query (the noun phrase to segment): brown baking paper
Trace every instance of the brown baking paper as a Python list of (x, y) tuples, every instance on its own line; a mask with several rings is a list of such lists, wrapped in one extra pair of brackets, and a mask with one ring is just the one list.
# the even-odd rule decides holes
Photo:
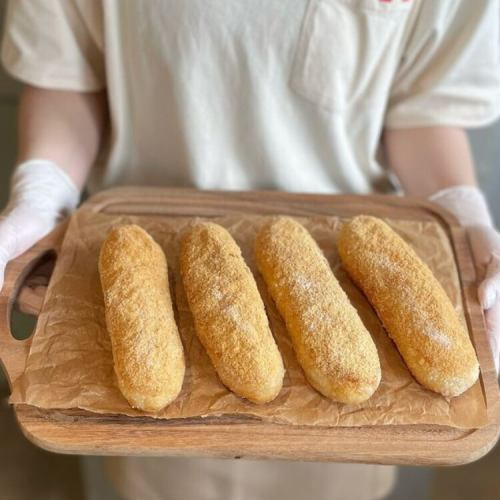
[[(219, 380), (203, 348), (197, 339), (178, 272), (178, 236), (194, 219), (174, 217), (115, 216), (99, 214), (83, 209), (72, 217), (47, 294), (45, 305), (39, 317), (24, 375), (14, 382), (11, 403), (25, 403), (46, 409), (79, 408), (93, 412), (129, 415), (147, 415), (163, 419), (228, 415), (252, 416), (267, 421), (296, 425), (351, 426), (402, 424), (438, 424), (464, 428), (478, 428), (488, 422), (485, 402), (479, 382), (461, 396), (450, 400), (425, 389), (413, 379), (377, 317), (360, 291), (353, 285), (340, 265), (335, 246), (335, 237), (340, 221), (335, 217), (298, 218), (310, 232), (324, 252), (341, 284), (348, 294), (377, 345), (382, 367), (382, 381), (374, 396), (365, 403), (354, 405), (337, 404), (323, 397), (308, 384), (297, 362), (283, 324), (256, 270), (252, 252), (256, 232), (267, 217), (257, 216), (216, 218), (217, 222), (228, 229), (241, 247), (245, 259), (254, 273), (265, 302), (272, 330), (284, 359), (286, 373), (282, 391), (273, 402), (263, 405), (255, 405), (232, 394)], [(157, 414), (148, 414), (132, 409), (118, 390), (114, 374), (110, 341), (105, 325), (103, 300), (97, 267), (100, 246), (110, 228), (122, 223), (136, 223), (146, 229), (164, 249), (169, 265), (178, 321), (185, 352), (187, 369), (182, 392), (175, 402)], [(444, 231), (435, 222), (388, 221), (429, 266), (448, 293), (460, 317), (464, 319), (459, 283), (452, 251)]]

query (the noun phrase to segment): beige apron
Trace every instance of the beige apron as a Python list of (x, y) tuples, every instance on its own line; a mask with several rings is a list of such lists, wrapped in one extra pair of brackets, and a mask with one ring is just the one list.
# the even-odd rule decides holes
[(392, 466), (298, 462), (259, 460), (163, 458), (111, 457), (106, 459), (107, 474), (118, 492), (127, 500), (310, 500), (373, 500), (382, 498), (390, 492), (394, 484), (396, 476), (396, 467)]

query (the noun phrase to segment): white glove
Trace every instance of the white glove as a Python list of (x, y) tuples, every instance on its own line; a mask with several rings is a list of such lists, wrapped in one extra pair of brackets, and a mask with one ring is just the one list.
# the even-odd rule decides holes
[(481, 273), (480, 277), (481, 281), (478, 292), (480, 302), (485, 312), (490, 344), (492, 348), (497, 374), (499, 370), (500, 352), (500, 235), (494, 228), (493, 221), (484, 196), (478, 188), (470, 186), (455, 186), (440, 191), (431, 196), (430, 200), (442, 206), (451, 212), (458, 220), (460, 224), (466, 227), (473, 254), (474, 259)]
[(75, 209), (78, 203), (80, 195), (79, 191), (67, 174), (53, 162), (44, 160), (30, 160), (20, 165), (15, 169), (12, 179), (10, 197), (5, 209), (0, 215), (0, 290), (3, 286), (5, 266), (8, 262), (23, 253), (52, 230), (61, 219)]

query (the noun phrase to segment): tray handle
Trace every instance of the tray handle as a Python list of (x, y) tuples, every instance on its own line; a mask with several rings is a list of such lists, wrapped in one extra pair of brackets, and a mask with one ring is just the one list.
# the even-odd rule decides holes
[(35, 279), (33, 283), (29, 285), (24, 282), (32, 270), (50, 254), (57, 255), (67, 226), (67, 222), (62, 222), (50, 233), (22, 255), (10, 262), (6, 267), (4, 285), (0, 292), (0, 363), (6, 375), (11, 387), (14, 381), (23, 373), (31, 342), (31, 336), (23, 340), (18, 340), (13, 337), (11, 330), (11, 312), (17, 300), (18, 309), (29, 314), (38, 315), (42, 307), (47, 287), (42, 285), (39, 278)]
[(459, 264), (459, 274), (462, 284), (462, 296), (468, 325), (474, 334), (472, 339), (481, 364), (481, 376), (483, 391), (486, 401), (490, 423), (500, 423), (500, 390), (498, 376), (496, 372), (495, 365), (487, 334), (487, 328), (484, 313), (477, 292), (477, 283), (484, 275), (485, 270), (478, 267), (474, 260), (466, 229), (457, 225), (449, 227), (451, 233), (456, 260)]

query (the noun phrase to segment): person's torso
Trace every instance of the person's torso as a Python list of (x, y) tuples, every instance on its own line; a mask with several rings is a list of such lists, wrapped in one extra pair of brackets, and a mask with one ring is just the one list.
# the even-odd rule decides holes
[(102, 38), (112, 127), (107, 158), (95, 173), (91, 186), (98, 188), (119, 184), (146, 184), (225, 189), (269, 188), (296, 191), (333, 192), (369, 192), (384, 182), (386, 175), (377, 160), (377, 152), (391, 86), (407, 36), (413, 7), (413, 1), (349, 0), (189, 0), (104, 0)]

